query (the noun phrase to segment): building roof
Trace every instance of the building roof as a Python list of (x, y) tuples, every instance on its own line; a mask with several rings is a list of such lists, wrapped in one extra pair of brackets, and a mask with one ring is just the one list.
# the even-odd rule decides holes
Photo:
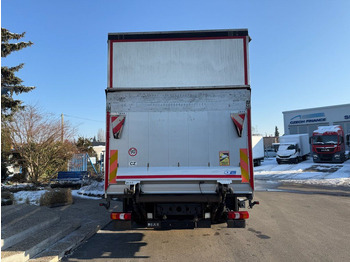
[(105, 142), (93, 141), (91, 143), (93, 147), (96, 146), (105, 146), (106, 143)]
[(286, 111), (282, 112), (283, 114), (287, 113), (296, 112), (302, 111), (315, 110), (319, 110), (331, 108), (335, 108), (339, 107), (350, 106), (350, 104), (342, 104), (340, 105), (335, 105), (331, 106), (319, 107), (311, 108), (301, 109)]

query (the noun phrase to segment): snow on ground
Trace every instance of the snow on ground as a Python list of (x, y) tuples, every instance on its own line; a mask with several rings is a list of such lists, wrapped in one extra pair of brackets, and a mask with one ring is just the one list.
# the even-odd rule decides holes
[[(16, 204), (21, 204), (25, 203), (33, 205), (39, 205), (40, 197), (48, 190), (41, 190), (37, 191), (20, 191), (16, 193), (14, 193), (14, 199)], [(83, 198), (88, 199), (101, 199), (101, 195), (105, 194), (103, 193), (105, 192), (98, 191), (95, 190), (89, 191), (85, 189), (85, 190), (82, 191), (87, 195), (84, 195), (79, 192), (84, 188), (79, 189), (81, 190), (72, 190), (72, 196), (75, 197)]]
[(39, 201), (42, 194), (43, 195), (48, 190), (41, 190), (37, 191), (20, 191), (16, 193), (14, 193), (14, 199), (16, 204), (21, 204), (25, 203), (35, 205), (39, 205)]
[(298, 164), (284, 164), (278, 165), (274, 157), (273, 158), (265, 159), (261, 166), (254, 168), (255, 180), (275, 181), (293, 183), (313, 185), (334, 186), (343, 186), (350, 187), (350, 160), (347, 161), (341, 164), (329, 163), (313, 163), (312, 159), (309, 159)]
[[(100, 199), (104, 194), (104, 182), (99, 182), (93, 181), (92, 184), (83, 187), (78, 190), (72, 190), (72, 196), (81, 198), (90, 199)], [(13, 194), (14, 198), (16, 204), (21, 204), (25, 203), (33, 205), (39, 205), (40, 197), (49, 190), (42, 188), (38, 188), (41, 189), (36, 191), (30, 190), (25, 190), (19, 191)], [(31, 184), (17, 184), (15, 185), (2, 185), (2, 189), (15, 189), (28, 188), (28, 187), (32, 188), (34, 186)]]
[[(260, 166), (254, 168), (255, 180), (259, 180), (265, 182), (265, 185), (281, 182), (293, 183), (311, 185), (334, 186), (350, 187), (350, 160), (340, 164), (313, 163), (312, 159), (307, 160), (297, 164), (284, 164), (278, 165), (275, 158), (269, 158), (264, 160)], [(92, 184), (83, 187), (78, 190), (72, 190), (72, 195), (76, 197), (94, 199), (100, 199), (104, 194), (104, 182), (99, 182), (93, 181)], [(30, 202), (30, 204), (39, 205), (39, 201), (42, 194), (46, 193), (46, 190), (41, 190), (37, 191), (21, 191), (14, 193), (14, 197), (17, 204)], [(17, 187), (21, 187), (21, 185), (17, 185)]]
[(86, 198), (101, 199), (102, 196), (104, 196), (104, 183), (103, 181), (101, 182), (94, 181), (89, 185), (81, 187), (79, 190), (72, 190), (72, 195), (77, 197)]
[(85, 195), (79, 194), (79, 190), (72, 190), (72, 195), (73, 197), (77, 197), (87, 199), (100, 199), (102, 198), (97, 196), (91, 195)]
[(9, 190), (11, 189), (17, 191), (26, 189), (29, 190), (35, 188), (35, 186), (31, 183), (17, 183), (13, 184), (9, 184), (11, 185), (6, 184), (2, 184), (1, 187), (3, 189), (9, 189)]

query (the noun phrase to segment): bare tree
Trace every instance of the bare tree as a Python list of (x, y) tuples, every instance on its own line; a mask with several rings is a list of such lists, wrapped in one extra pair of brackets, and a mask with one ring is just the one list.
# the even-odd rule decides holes
[(98, 131), (97, 137), (97, 141), (101, 142), (105, 142), (106, 141), (105, 137), (105, 133), (103, 129), (100, 128)]
[[(56, 175), (57, 171), (66, 170), (67, 166), (67, 162), (71, 157), (73, 153), (77, 152), (75, 145), (68, 140), (73, 137), (74, 130), (67, 122), (62, 127), (59, 119), (55, 119), (42, 113), (35, 106), (26, 106), (25, 110), (17, 112), (14, 116), (12, 121), (6, 123), (10, 131), (11, 141), (15, 152), (19, 154), (22, 162), (27, 173), (29, 182), (37, 183), (47, 181)], [(61, 135), (62, 129), (64, 127), (65, 141), (61, 142)]]

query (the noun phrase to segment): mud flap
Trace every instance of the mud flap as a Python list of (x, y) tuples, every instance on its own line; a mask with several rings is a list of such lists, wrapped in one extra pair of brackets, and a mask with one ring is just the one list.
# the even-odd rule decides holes
[(115, 220), (114, 223), (114, 228), (118, 230), (128, 230), (132, 229), (132, 222), (130, 219), (129, 221)]
[(240, 219), (242, 220), (227, 220), (227, 227), (230, 228), (245, 228), (246, 226), (246, 220)]
[(204, 220), (200, 220), (197, 222), (196, 223), (196, 227), (199, 228), (211, 228), (211, 221), (208, 219)]

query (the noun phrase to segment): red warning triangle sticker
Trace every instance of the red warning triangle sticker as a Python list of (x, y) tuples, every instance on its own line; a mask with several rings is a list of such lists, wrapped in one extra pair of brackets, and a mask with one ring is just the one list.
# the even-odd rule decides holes
[(240, 138), (242, 135), (243, 130), (243, 126), (246, 114), (244, 113), (231, 113), (231, 118), (236, 128), (237, 133)]

